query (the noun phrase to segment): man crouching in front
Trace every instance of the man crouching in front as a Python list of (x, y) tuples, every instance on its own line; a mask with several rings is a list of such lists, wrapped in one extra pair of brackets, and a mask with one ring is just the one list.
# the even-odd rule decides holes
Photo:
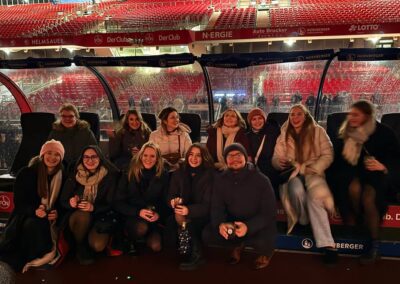
[(241, 144), (234, 143), (225, 148), (224, 153), (224, 158), (228, 168), (222, 173), (216, 177), (214, 185), (214, 192), (211, 204), (211, 224), (204, 230), (203, 236), (205, 243), (229, 247), (234, 247), (229, 260), (230, 265), (239, 263), (242, 251), (245, 246), (254, 248), (257, 255), (254, 264), (254, 268), (258, 270), (267, 267), (273, 254), (276, 237), (276, 202), (274, 193), (269, 179), (265, 176), (252, 164), (247, 162), (247, 153), (245, 149)]

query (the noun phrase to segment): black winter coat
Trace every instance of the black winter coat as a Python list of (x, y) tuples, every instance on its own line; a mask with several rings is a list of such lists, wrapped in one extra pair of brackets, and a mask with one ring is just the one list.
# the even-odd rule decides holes
[(276, 232), (276, 202), (274, 193), (271, 185), (269, 179), (250, 163), (248, 163), (245, 168), (236, 173), (228, 169), (219, 175), (216, 175), (214, 184), (211, 207), (211, 223), (214, 228), (218, 228), (219, 224), (226, 222), (240, 221), (245, 223), (248, 228), (248, 235), (251, 236), (263, 229), (271, 229), (267, 231)]
[[(18, 174), (14, 186), (14, 210), (12, 215), (19, 214), (25, 215), (27, 217), (32, 217), (36, 216), (35, 212), (37, 208), (41, 205), (41, 198), (38, 194), (38, 190), (37, 185), (38, 180), (37, 165), (22, 168)], [(60, 197), (62, 190), (62, 186), (58, 198), (55, 204), (55, 209), (58, 211), (59, 217), (62, 210), (60, 203)], [(64, 173), (63, 175), (63, 183), (65, 180)]]
[[(95, 210), (91, 213), (95, 220), (102, 217), (106, 213), (112, 209), (112, 204), (116, 188), (118, 177), (118, 172), (109, 169), (107, 175), (103, 177), (98, 186), (96, 198), (93, 205)], [(71, 207), (69, 201), (73, 196), (83, 194), (84, 190), (84, 186), (77, 182), (76, 177), (76, 172), (70, 175), (65, 183), (61, 196), (61, 203), (64, 208), (71, 212), (77, 209)]]
[[(382, 124), (376, 121), (376, 129), (374, 133), (370, 135), (369, 139), (365, 142), (357, 165), (353, 166), (346, 161), (342, 155), (344, 144), (344, 139), (338, 139), (334, 146), (335, 158), (333, 163), (327, 172), (327, 179), (335, 198), (336, 203), (339, 207), (342, 214), (345, 219), (349, 211), (350, 205), (348, 195), (349, 185), (354, 178), (358, 177), (362, 185), (367, 184), (371, 185), (376, 190), (376, 201), (379, 210), (382, 216), (386, 209), (386, 205), (387, 195), (393, 182), (398, 176), (400, 168), (400, 147), (393, 130)], [(377, 160), (386, 166), (388, 173), (386, 174), (375, 171), (367, 171), (364, 166), (364, 158), (367, 154), (367, 150), (370, 155), (374, 156)]]
[(160, 221), (165, 223), (165, 219), (172, 213), (166, 204), (166, 200), (169, 182), (169, 177), (167, 172), (165, 172), (159, 177), (154, 177), (147, 188), (141, 188), (139, 183), (133, 177), (130, 182), (126, 173), (121, 177), (115, 199), (114, 206), (115, 210), (126, 217), (138, 217), (141, 209), (145, 209), (149, 206), (155, 206), (155, 210), (160, 216)]
[(213, 182), (214, 170), (212, 169), (205, 169), (201, 171), (194, 177), (190, 178), (189, 174), (185, 167), (182, 167), (173, 173), (170, 184), (167, 201), (170, 206), (170, 199), (178, 197), (182, 198), (183, 204), (188, 207), (189, 211), (188, 218), (209, 218), (209, 214)]
[(272, 165), (272, 158), (274, 151), (276, 141), (280, 134), (280, 126), (276, 121), (272, 120), (266, 122), (263, 129), (256, 133), (251, 130), (246, 133), (249, 143), (249, 156), (251, 156), (254, 162), (261, 143), (265, 134), (265, 139), (263, 147), (260, 154), (256, 165), (264, 175), (266, 175), (270, 180), (276, 192), (277, 192), (279, 184), (279, 173)]

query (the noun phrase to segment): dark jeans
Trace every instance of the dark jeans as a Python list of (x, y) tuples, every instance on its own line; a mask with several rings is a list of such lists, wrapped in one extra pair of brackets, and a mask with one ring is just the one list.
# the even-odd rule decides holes
[(203, 240), (204, 244), (208, 245), (212, 245), (225, 247), (232, 248), (236, 247), (240, 245), (248, 246), (254, 248), (255, 252), (260, 255), (272, 256), (273, 252), (275, 248), (276, 236), (276, 228), (265, 228), (250, 236), (245, 236), (241, 238), (235, 238), (232, 240), (225, 240), (219, 233), (218, 228), (213, 228), (210, 224), (205, 227), (203, 234)]

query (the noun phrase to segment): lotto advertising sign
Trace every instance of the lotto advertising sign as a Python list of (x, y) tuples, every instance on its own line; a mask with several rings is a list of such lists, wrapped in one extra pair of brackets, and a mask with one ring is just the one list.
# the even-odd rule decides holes
[(12, 212), (14, 208), (13, 197), (13, 193), (11, 192), (0, 192), (0, 212), (10, 213)]

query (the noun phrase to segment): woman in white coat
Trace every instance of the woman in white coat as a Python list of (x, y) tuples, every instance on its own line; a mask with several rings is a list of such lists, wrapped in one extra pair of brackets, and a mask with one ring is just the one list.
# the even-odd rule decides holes
[(166, 107), (159, 113), (158, 117), (161, 121), (160, 127), (155, 131), (150, 134), (149, 141), (154, 143), (158, 145), (160, 149), (162, 155), (170, 169), (173, 170), (177, 169), (179, 167), (179, 163), (183, 161), (186, 153), (192, 143), (189, 134), (191, 131), (189, 127), (185, 124), (181, 123), (177, 110), (172, 107)]
[[(288, 120), (284, 123), (281, 129), (281, 133), (277, 140), (272, 161), (274, 167), (279, 170), (287, 172), (281, 175), (280, 196), (284, 208), (288, 217), (288, 235), (298, 221), (303, 226), (310, 222), (317, 247), (325, 249), (324, 261), (327, 263), (334, 263), (337, 259), (337, 253), (331, 232), (328, 215), (334, 213), (334, 204), (332, 195), (326, 182), (324, 173), (333, 160), (333, 149), (331, 141), (323, 128), (316, 123), (309, 112), (303, 105), (297, 104), (291, 108)], [(284, 180), (286, 175), (287, 180)]]

